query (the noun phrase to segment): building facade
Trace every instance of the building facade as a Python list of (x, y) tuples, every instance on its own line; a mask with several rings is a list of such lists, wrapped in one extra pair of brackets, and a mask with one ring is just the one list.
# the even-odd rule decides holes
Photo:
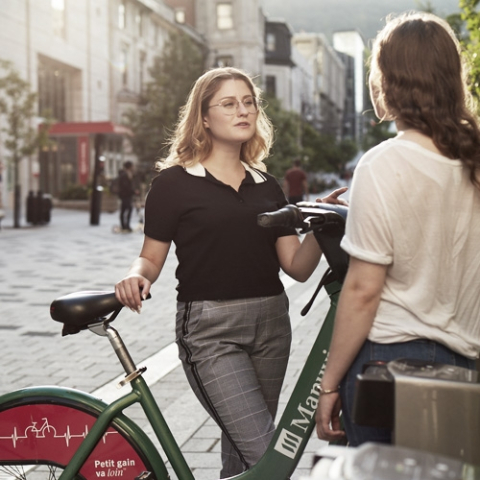
[(292, 39), (293, 45), (310, 64), (313, 74), (313, 91), (314, 99), (313, 108), (310, 114), (312, 118), (312, 123), (316, 128), (324, 133), (332, 135), (338, 138), (342, 138), (342, 125), (345, 102), (345, 85), (346, 71), (345, 66), (337, 52), (330, 45), (324, 35), (313, 33), (296, 33)]
[(264, 87), (268, 95), (272, 95), (279, 99), (284, 109), (295, 112), (302, 116), (306, 115), (312, 107), (313, 99), (313, 84), (312, 71), (307, 61), (299, 53), (292, 44), (293, 30), (284, 20), (267, 20), (265, 24), (265, 48)]
[(333, 34), (333, 47), (338, 51), (347, 55), (353, 59), (353, 90), (355, 114), (353, 120), (354, 138), (360, 145), (364, 134), (364, 122), (363, 113), (366, 105), (365, 56), (365, 43), (361, 34), (357, 31), (340, 31)]
[[(38, 115), (32, 125), (35, 129), (48, 114), (56, 122), (50, 131), (50, 144), (39, 153), (20, 162), (20, 182), (24, 201), (28, 191), (42, 190), (56, 196), (68, 185), (90, 183), (94, 167), (94, 147), (96, 134), (103, 137), (104, 176), (112, 178), (126, 159), (135, 159), (128, 140), (129, 132), (123, 127), (125, 112), (137, 106), (144, 86), (149, 79), (149, 68), (162, 52), (170, 33), (180, 31), (190, 36), (208, 55), (205, 68), (231, 65), (247, 71), (261, 87), (281, 100), (283, 108), (297, 113), (315, 126), (337, 132), (337, 121), (342, 109), (343, 70), (332, 50), (319, 36), (312, 35), (307, 51), (285, 21), (266, 19), (260, 7), (260, 0), (3, 0), (0, 21), (0, 58), (10, 61), (38, 95)], [(0, 208), (12, 206), (13, 176), (9, 153), (0, 140)]]
[[(37, 155), (21, 160), (19, 172), (23, 198), (31, 190), (43, 190), (57, 196), (63, 187), (73, 183), (86, 184), (92, 176), (94, 157), (94, 137), (98, 134), (104, 135), (105, 176), (113, 176), (124, 161), (133, 157), (128, 140), (128, 131), (121, 125), (125, 111), (137, 105), (144, 84), (148, 79), (148, 71), (154, 60), (162, 51), (163, 46), (170, 33), (181, 30), (198, 42), (203, 42), (197, 33), (176, 22), (174, 10), (160, 0), (93, 0), (77, 1), (55, 0), (3, 0), (0, 20), (0, 57), (13, 63), (14, 67), (37, 94), (38, 112), (34, 128), (47, 116), (53, 117), (55, 125), (51, 133), (52, 143)], [(12, 206), (13, 169), (3, 140), (0, 144), (0, 161), (3, 166), (1, 179), (0, 206)]]

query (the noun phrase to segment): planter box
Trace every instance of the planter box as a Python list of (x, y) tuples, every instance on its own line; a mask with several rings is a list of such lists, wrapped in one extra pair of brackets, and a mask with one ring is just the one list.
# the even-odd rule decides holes
[[(68, 209), (90, 211), (90, 200), (63, 200), (53, 199), (53, 206), (56, 208), (61, 208)], [(103, 195), (101, 203), (101, 212), (112, 213), (116, 212), (119, 207), (119, 201), (118, 197), (110, 195)]]

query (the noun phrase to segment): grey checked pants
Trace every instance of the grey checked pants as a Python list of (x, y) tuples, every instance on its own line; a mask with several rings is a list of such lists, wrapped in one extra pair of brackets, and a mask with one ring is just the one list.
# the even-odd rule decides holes
[(290, 352), (291, 334), (287, 295), (283, 293), (277, 296), (234, 300), (181, 302), (177, 303), (176, 338), (180, 357), (190, 385), (203, 406), (222, 429), (222, 465), (221, 478), (230, 477), (240, 473), (255, 464), (266, 450), (275, 430), (274, 420)]

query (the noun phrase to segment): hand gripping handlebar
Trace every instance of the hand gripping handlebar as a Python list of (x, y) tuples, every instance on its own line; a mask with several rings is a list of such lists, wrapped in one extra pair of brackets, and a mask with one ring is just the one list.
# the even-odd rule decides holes
[(281, 226), (301, 229), (301, 233), (307, 233), (312, 231), (322, 250), (336, 280), (342, 283), (348, 267), (348, 254), (339, 246), (345, 232), (345, 222), (348, 211), (348, 207), (341, 205), (336, 205), (323, 203), (305, 202), (300, 202), (296, 205), (288, 205), (276, 211), (263, 213), (258, 215), (257, 220), (258, 225), (265, 227), (276, 227)]
[(265, 227), (274, 227), (281, 226), (293, 228), (301, 228), (303, 233), (317, 229), (322, 226), (329, 225), (336, 225), (343, 229), (348, 208), (340, 205), (336, 205), (310, 202), (301, 202), (296, 205), (288, 205), (276, 211), (263, 213), (258, 215), (257, 220), (258, 225)]

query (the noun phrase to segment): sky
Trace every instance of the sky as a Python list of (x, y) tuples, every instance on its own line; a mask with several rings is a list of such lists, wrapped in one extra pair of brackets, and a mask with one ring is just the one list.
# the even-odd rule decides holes
[(429, 2), (435, 13), (443, 17), (459, 11), (457, 0), (333, 0), (259, 0), (268, 18), (285, 18), (295, 32), (305, 31), (323, 33), (330, 38), (333, 32), (339, 30), (349, 30), (356, 29), (360, 31), (366, 40), (373, 38), (383, 26), (385, 17), (390, 13), (394, 12), (398, 13), (410, 10), (421, 10), (421, 4), (425, 5)]

